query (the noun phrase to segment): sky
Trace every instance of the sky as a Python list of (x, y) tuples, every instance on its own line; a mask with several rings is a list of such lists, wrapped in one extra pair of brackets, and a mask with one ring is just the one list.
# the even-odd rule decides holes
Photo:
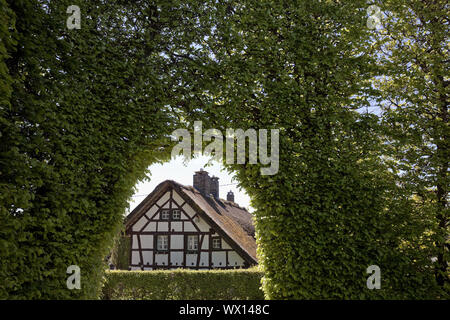
[(225, 199), (229, 190), (233, 191), (235, 198), (235, 203), (246, 208), (252, 213), (253, 209), (250, 205), (250, 199), (244, 189), (239, 189), (237, 182), (223, 167), (219, 162), (211, 161), (211, 166), (205, 167), (210, 158), (205, 156), (200, 156), (192, 160), (185, 164), (183, 162), (183, 157), (180, 156), (163, 164), (155, 164), (149, 167), (150, 173), (150, 181), (145, 181), (141, 182), (136, 185), (136, 191), (129, 203), (130, 207), (130, 212), (154, 190), (157, 185), (166, 180), (173, 180), (184, 185), (193, 186), (193, 174), (202, 168), (210, 174), (208, 175), (219, 177), (219, 194), (220, 198)]

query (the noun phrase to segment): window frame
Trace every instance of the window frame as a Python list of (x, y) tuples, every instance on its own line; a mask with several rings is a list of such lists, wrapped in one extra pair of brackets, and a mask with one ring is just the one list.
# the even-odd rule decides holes
[[(172, 220), (181, 220), (181, 210), (179, 209), (172, 209), (172, 212), (171, 216)], [(176, 212), (178, 213), (178, 217), (176, 219), (175, 215), (175, 211)]]
[[(215, 236), (217, 237), (211, 237), (211, 248), (214, 250), (221, 250), (222, 248), (222, 241), (221, 237)], [(215, 241), (217, 241), (218, 239), (219, 247), (215, 247), (214, 245)]]
[[(199, 236), (196, 234), (188, 234), (190, 235), (186, 235), (186, 251), (189, 252), (197, 252), (199, 249)], [(194, 239), (194, 245), (195, 243), (197, 248), (190, 248), (190, 239)]]
[[(170, 214), (170, 209), (162, 209), (160, 213), (160, 220), (168, 221), (170, 220), (171, 212)], [(167, 217), (165, 218), (164, 219), (163, 215), (167, 214)]]
[[(156, 251), (159, 252), (167, 252), (169, 249), (169, 235), (156, 235)], [(160, 246), (160, 239), (167, 239), (165, 240), (165, 244), (166, 248), (165, 249), (161, 249)]]

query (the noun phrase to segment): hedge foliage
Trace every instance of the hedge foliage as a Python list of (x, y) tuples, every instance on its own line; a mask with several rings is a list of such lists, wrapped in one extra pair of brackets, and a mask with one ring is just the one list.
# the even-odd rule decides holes
[[(381, 52), (375, 51), (374, 31), (367, 27), (367, 1), (307, 1), (285, 2), (265, 0), (235, 2), (227, 17), (228, 23), (218, 26), (216, 38), (206, 40), (216, 59), (209, 69), (201, 70), (203, 75), (191, 80), (191, 86), (200, 85), (203, 79), (214, 79), (214, 87), (208, 91), (208, 99), (202, 99), (202, 109), (187, 110), (198, 118), (203, 117), (210, 127), (224, 131), (228, 128), (280, 129), (280, 170), (275, 176), (261, 176), (260, 165), (226, 165), (250, 195), (255, 212), (259, 260), (264, 271), (263, 288), (267, 299), (411, 299), (449, 297), (435, 279), (435, 263), (431, 262), (436, 244), (431, 235), (438, 234), (442, 245), (443, 234), (448, 234), (448, 223), (438, 229), (435, 215), (419, 203), (401, 181), (402, 163), (394, 161), (387, 150), (392, 141), (386, 138), (386, 128), (376, 112), (369, 112), (375, 105), (380, 92), (374, 90), (373, 79), (388, 72), (376, 61)], [(372, 264), (381, 268), (382, 290), (369, 290), (366, 285), (367, 269)], [(405, 11), (421, 9), (417, 2), (414, 8), (406, 7)], [(424, 19), (430, 19), (433, 15), (427, 12)]]
[(126, 236), (120, 235), (116, 237), (114, 245), (112, 249), (111, 256), (111, 262), (116, 269), (123, 270), (128, 270), (129, 266), (130, 257), (131, 251), (131, 236)]
[[(172, 143), (169, 137), (174, 128), (191, 127), (194, 120), (202, 120), (204, 128), (280, 129), (280, 170), (275, 176), (260, 176), (260, 165), (226, 165), (250, 195), (255, 212), (259, 259), (264, 273), (263, 290), (267, 299), (357, 298), (436, 298), (449, 297), (442, 289), (448, 282), (448, 153), (448, 89), (444, 74), (444, 45), (449, 24), (440, 24), (443, 0), (424, 7), (422, 1), (377, 1), (378, 5), (394, 13), (388, 24), (394, 38), (385, 42), (389, 55), (383, 58), (374, 31), (367, 28), (367, 4), (366, 0), (316, 1), (235, 0), (215, 1), (182, 0), (88, 1), (0, 0), (0, 262), (0, 298), (97, 298), (100, 292), (105, 259), (120, 228), (123, 213), (136, 182), (145, 178), (149, 164), (169, 160)], [(366, 289), (366, 267), (378, 264), (382, 273), (382, 290)], [(366, 111), (377, 98), (397, 102), (396, 110), (379, 116)], [(66, 289), (67, 267), (74, 264), (81, 267), (81, 290)], [(79, 4), (82, 14), (81, 29), (66, 29), (67, 7)], [(385, 74), (390, 79), (375, 90), (373, 78)], [(406, 34), (414, 38), (407, 44), (397, 38)], [(422, 18), (424, 25), (410, 22)], [(423, 50), (423, 40), (430, 46)], [(139, 285), (137, 274), (133, 285)]]
[[(134, 185), (145, 177), (149, 164), (169, 159), (172, 144), (169, 135), (177, 125), (178, 118), (169, 112), (182, 95), (176, 89), (183, 84), (171, 76), (171, 69), (179, 66), (167, 55), (161, 55), (162, 51), (188, 46), (197, 34), (189, 18), (180, 24), (183, 8), (168, 10), (180, 6), (180, 1), (159, 1), (165, 10), (156, 11), (156, 4), (148, 1), (80, 1), (0, 0), (0, 17), (0, 222), (0, 298), (56, 299), (79, 298), (93, 298), (98, 297), (105, 259), (122, 222), (128, 198), (132, 195)], [(81, 10), (81, 29), (70, 30), (66, 27), (67, 7), (77, 4)], [(67, 267), (77, 264), (81, 270), (81, 290), (67, 290)], [(198, 11), (194, 2), (191, 12), (194, 20)]]
[[(382, 119), (386, 132), (386, 139), (390, 147), (385, 153), (387, 157), (396, 160), (391, 162), (391, 169), (398, 174), (398, 184), (404, 186), (405, 196), (415, 200), (418, 210), (430, 213), (429, 228), (431, 232), (429, 238), (434, 243), (429, 254), (437, 259), (433, 266), (439, 286), (450, 286), (450, 211), (448, 205), (450, 181), (449, 169), (450, 151), (450, 132), (448, 108), (449, 103), (448, 76), (448, 48), (450, 28), (447, 13), (448, 1), (441, 0), (425, 5), (420, 0), (386, 0), (381, 3), (385, 13), (383, 20), (383, 28), (376, 33), (374, 45), (380, 53), (377, 63), (383, 66), (385, 77), (378, 79), (374, 83), (380, 90), (382, 100), (380, 104), (384, 111)], [(404, 43), (408, 43), (408, 49), (404, 48)]]
[(130, 271), (106, 271), (102, 298), (108, 300), (136, 299), (157, 300), (204, 300), (208, 299), (215, 300), (259, 300), (264, 298), (264, 295), (260, 288), (261, 283), (262, 273), (255, 268), (250, 269), (222, 270), (210, 270), (204, 271), (176, 269), (178, 270)]

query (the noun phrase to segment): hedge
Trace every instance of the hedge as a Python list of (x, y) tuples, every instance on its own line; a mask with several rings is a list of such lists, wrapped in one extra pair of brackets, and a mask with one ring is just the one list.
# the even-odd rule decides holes
[[(176, 3), (164, 2), (160, 13), (153, 2), (141, 1), (111, 1), (107, 3), (65, 0), (52, 1), (30, 0), (0, 0), (0, 262), (0, 299), (45, 299), (98, 298), (106, 257), (121, 226), (128, 200), (133, 193), (133, 186), (146, 177), (147, 169), (151, 164), (169, 160), (172, 144), (168, 135), (179, 126), (177, 118), (168, 112), (167, 106), (176, 105), (183, 94), (177, 94), (177, 86), (184, 92), (184, 84), (172, 77), (173, 69), (179, 66), (160, 52), (166, 48), (190, 47), (191, 42), (199, 43), (203, 37), (192, 24), (202, 12), (196, 8), (198, 1), (192, 1), (189, 11), (192, 15), (180, 23), (184, 10), (170, 10), (178, 7)], [(78, 4), (81, 12), (81, 29), (70, 30), (66, 27), (67, 7)], [(69, 290), (66, 283), (68, 277), (67, 268), (72, 265), (80, 266), (81, 273), (81, 290)], [(163, 38), (158, 34), (165, 29)]]
[[(130, 32), (133, 27), (128, 24), (119, 30), (113, 27), (117, 21), (122, 21), (120, 5), (114, 3), (97, 6), (94, 2), (80, 6), (83, 16), (81, 30), (67, 30), (65, 23), (68, 17), (66, 10), (74, 1), (9, 1), (0, 1), (0, 60), (1, 94), (7, 93), (0, 100), (0, 231), (0, 299), (46, 299), (97, 298), (100, 291), (104, 262), (117, 232), (134, 185), (145, 176), (146, 168), (158, 159), (167, 159), (171, 152), (166, 135), (172, 131), (172, 122), (162, 107), (168, 101), (159, 94), (158, 101), (146, 96), (157, 97), (140, 74), (153, 74), (152, 68), (161, 63), (144, 63), (126, 48), (140, 51), (145, 44), (133, 42)], [(67, 268), (72, 265), (80, 266), (81, 273), (81, 290), (69, 290), (66, 284)], [(158, 147), (168, 145), (153, 152), (155, 143)], [(7, 40), (4, 49), (3, 34)], [(8, 25), (3, 24), (5, 14)]]
[(115, 268), (121, 270), (129, 270), (129, 262), (131, 246), (131, 238), (128, 236), (124, 236), (120, 235), (115, 239), (115, 243), (111, 255), (111, 261)]
[[(361, 299), (372, 298), (409, 299), (449, 297), (440, 291), (448, 255), (444, 242), (447, 232), (447, 163), (448, 144), (439, 142), (439, 154), (413, 154), (431, 143), (419, 143), (425, 133), (433, 133), (431, 141), (446, 141), (448, 125), (432, 119), (417, 127), (431, 113), (427, 110), (416, 119), (416, 90), (427, 87), (431, 74), (409, 90), (413, 98), (409, 116), (391, 114), (394, 124), (419, 130), (411, 147), (402, 154), (394, 144), (392, 163), (378, 116), (358, 113), (376, 97), (371, 80), (386, 69), (404, 75), (402, 68), (378, 68), (372, 44), (374, 31), (367, 28), (367, 2), (362, 0), (281, 2), (272, 0), (182, 1), (135, 1), (81, 2), (82, 29), (66, 29), (67, 7), (80, 1), (0, 0), (0, 262), (0, 299), (44, 299), (97, 298), (100, 291), (105, 258), (121, 225), (123, 212), (137, 182), (144, 178), (151, 163), (168, 161), (173, 143), (169, 137), (173, 130), (202, 119), (204, 128), (280, 129), (279, 172), (274, 176), (261, 176), (260, 165), (226, 165), (252, 199), (255, 215), (259, 262), (264, 271), (263, 288), (267, 299)], [(150, 292), (152, 298), (175, 298), (193, 292), (198, 299), (204, 290), (184, 290), (192, 278), (187, 272), (185, 282), (174, 289), (172, 281), (163, 288), (171, 295)], [(382, 269), (382, 290), (368, 290), (366, 268), (374, 263)], [(69, 290), (66, 285), (67, 267), (74, 264), (81, 268), (81, 290)], [(146, 297), (140, 273), (121, 290), (131, 297)], [(433, 196), (424, 207), (409, 195), (434, 189), (434, 181), (440, 182), (436, 208)], [(438, 256), (440, 282), (436, 282), (430, 257)], [(403, 155), (409, 156), (410, 171), (419, 175), (399, 177), (405, 170)], [(194, 285), (210, 285), (209, 276), (198, 277), (196, 272)], [(235, 282), (224, 276), (227, 291), (220, 293), (228, 298)], [(410, 80), (399, 79), (396, 86), (387, 85), (397, 92)], [(432, 27), (430, 35), (448, 34)], [(439, 168), (439, 177), (432, 176), (433, 172), (425, 168)], [(396, 33), (414, 28), (399, 26)], [(424, 177), (432, 178), (430, 182), (417, 184)], [(431, 17), (435, 14), (426, 11), (420, 16)], [(397, 60), (408, 62), (408, 57), (397, 56)], [(177, 278), (177, 271), (163, 275)], [(400, 135), (399, 148), (407, 141)], [(213, 276), (215, 289), (221, 283)], [(165, 282), (158, 277), (150, 283)], [(417, 163), (427, 170), (416, 170)], [(430, 86), (442, 91), (444, 86)]]
[(264, 299), (264, 295), (260, 288), (261, 279), (263, 275), (257, 268), (250, 269), (220, 270), (188, 270), (184, 269), (170, 270), (138, 271), (131, 271), (109, 270), (105, 272), (105, 283), (102, 291), (104, 300), (121, 300), (136, 299), (159, 300), (202, 300), (206, 299), (215, 300), (259, 300)]
[[(246, 129), (279, 129), (279, 172), (272, 176), (262, 175), (260, 170), (263, 165), (224, 164), (251, 198), (254, 211), (259, 263), (264, 272), (263, 290), (267, 299), (431, 299), (444, 297), (434, 278), (434, 269), (430, 260), (433, 255), (433, 244), (428, 231), (434, 232), (434, 218), (411, 198), (396, 174), (402, 172), (403, 158), (399, 157), (395, 171), (385, 151), (389, 144), (384, 139), (384, 130), (377, 115), (367, 112), (377, 94), (371, 87), (371, 79), (384, 71), (378, 67), (369, 44), (374, 31), (367, 28), (367, 2), (358, 0), (285, 2), (270, 0), (248, 1), (241, 2), (227, 20), (231, 23), (218, 28), (219, 38), (225, 42), (212, 53), (219, 64), (215, 73), (222, 75), (207, 94), (216, 97), (216, 103), (191, 112), (206, 116), (202, 126), (224, 131), (230, 127)], [(367, 289), (367, 269), (372, 264), (381, 268), (382, 290)], [(215, 72), (206, 73), (198, 78), (211, 79)]]

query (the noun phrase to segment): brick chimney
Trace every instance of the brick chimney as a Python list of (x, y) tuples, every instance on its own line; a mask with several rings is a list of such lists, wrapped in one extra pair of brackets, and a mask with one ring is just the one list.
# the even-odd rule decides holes
[(219, 178), (214, 176), (210, 178), (210, 192), (213, 196), (214, 198), (219, 199)]
[(211, 194), (211, 190), (210, 185), (211, 185), (210, 178), (207, 171), (202, 170), (204, 169), (199, 169), (201, 170), (196, 172), (195, 173), (193, 177), (193, 184), (194, 188), (198, 190), (201, 193), (208, 196)]
[(227, 194), (227, 201), (234, 202), (234, 193), (230, 190)]

